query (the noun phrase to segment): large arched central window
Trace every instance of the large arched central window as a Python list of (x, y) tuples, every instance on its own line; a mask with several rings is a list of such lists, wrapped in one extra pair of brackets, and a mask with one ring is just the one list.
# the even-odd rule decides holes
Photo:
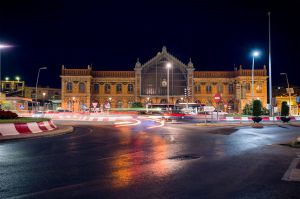
[(70, 82), (68, 82), (66, 86), (66, 89), (68, 93), (71, 93), (72, 91), (72, 83)]
[(85, 93), (85, 84), (81, 82), (80, 84), (79, 82), (79, 92), (81, 93)]
[(166, 64), (170, 61), (165, 58), (160, 60), (153, 63), (152, 65), (146, 66), (142, 69), (141, 80), (141, 94), (149, 96), (166, 96), (167, 92), (168, 82), (169, 84), (169, 96), (177, 96), (184, 95), (184, 90), (187, 86), (187, 74), (186, 69), (177, 65), (173, 63), (172, 66), (169, 70), (169, 83), (167, 80), (167, 69)]

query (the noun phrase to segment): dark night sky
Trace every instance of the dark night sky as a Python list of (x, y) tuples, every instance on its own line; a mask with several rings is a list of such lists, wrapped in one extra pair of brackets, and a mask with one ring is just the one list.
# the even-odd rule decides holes
[(44, 86), (60, 87), (60, 76), (61, 63), (70, 68), (77, 68), (92, 64), (94, 70), (133, 70), (137, 56), (143, 63), (152, 58), (165, 44), (169, 52), (185, 63), (191, 58), (197, 70), (233, 70), (234, 65), (238, 66), (242, 64), (245, 68), (250, 68), (252, 59), (250, 53), (254, 49), (260, 49), (262, 54), (254, 66), (262, 68), (264, 64), (268, 65), (268, 19), (267, 12), (272, 11), (272, 62), (274, 85), (283, 84), (285, 79), (279, 76), (279, 72), (287, 72), (291, 83), (300, 85), (299, 74), (300, 56), (300, 16), (299, 11), (300, 5), (295, 1), (259, 1), (207, 1), (203, 2), (199, 1), (70, 1), (55, 0), (42, 1), (25, 1), (5, 0), (0, 2), (0, 41), (16, 46), (2, 52), (2, 65), (3, 77), (19, 75), (26, 81), (27, 85), (34, 85), (38, 68), (46, 66), (48, 70), (41, 73), (40, 84)]

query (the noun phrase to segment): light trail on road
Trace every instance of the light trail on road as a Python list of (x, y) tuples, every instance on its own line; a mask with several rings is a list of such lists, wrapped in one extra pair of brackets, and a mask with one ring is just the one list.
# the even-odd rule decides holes
[(135, 126), (141, 124), (141, 121), (136, 119), (131, 119), (135, 121), (135, 123), (130, 122), (128, 123), (124, 123), (122, 124), (121, 122), (121, 125), (119, 121), (119, 124), (117, 123), (114, 123), (117, 125), (114, 127), (118, 127), (131, 126)]

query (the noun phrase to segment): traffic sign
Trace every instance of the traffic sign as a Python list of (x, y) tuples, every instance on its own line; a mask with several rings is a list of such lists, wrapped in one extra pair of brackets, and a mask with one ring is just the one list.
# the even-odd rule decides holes
[(294, 93), (294, 89), (292, 88), (286, 88), (287, 93), (295, 94)]
[(111, 108), (110, 103), (106, 102), (104, 106), (106, 109), (110, 109)]
[(94, 108), (96, 108), (98, 104), (97, 102), (93, 102), (92, 104)]
[(21, 110), (25, 110), (23, 109), (25, 108), (23, 104), (20, 104), (19, 107)]
[(214, 100), (217, 104), (218, 103), (221, 101), (221, 95), (218, 93), (217, 92), (214, 96)]

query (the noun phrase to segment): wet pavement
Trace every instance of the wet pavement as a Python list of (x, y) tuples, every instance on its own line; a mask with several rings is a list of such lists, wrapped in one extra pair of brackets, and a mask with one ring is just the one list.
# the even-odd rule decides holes
[(0, 198), (300, 198), (300, 183), (281, 181), (282, 177), (299, 150), (280, 145), (300, 135), (300, 127), (287, 126), (283, 128), (276, 126), (269, 126), (262, 129), (255, 129), (247, 127), (236, 128), (218, 127), (202, 127), (185, 124), (170, 124), (156, 128), (148, 127), (159, 126), (156, 122), (143, 120), (141, 124), (133, 126), (102, 126), (94, 124), (86, 125), (77, 123), (74, 133), (59, 136), (4, 142), (0, 142)]

